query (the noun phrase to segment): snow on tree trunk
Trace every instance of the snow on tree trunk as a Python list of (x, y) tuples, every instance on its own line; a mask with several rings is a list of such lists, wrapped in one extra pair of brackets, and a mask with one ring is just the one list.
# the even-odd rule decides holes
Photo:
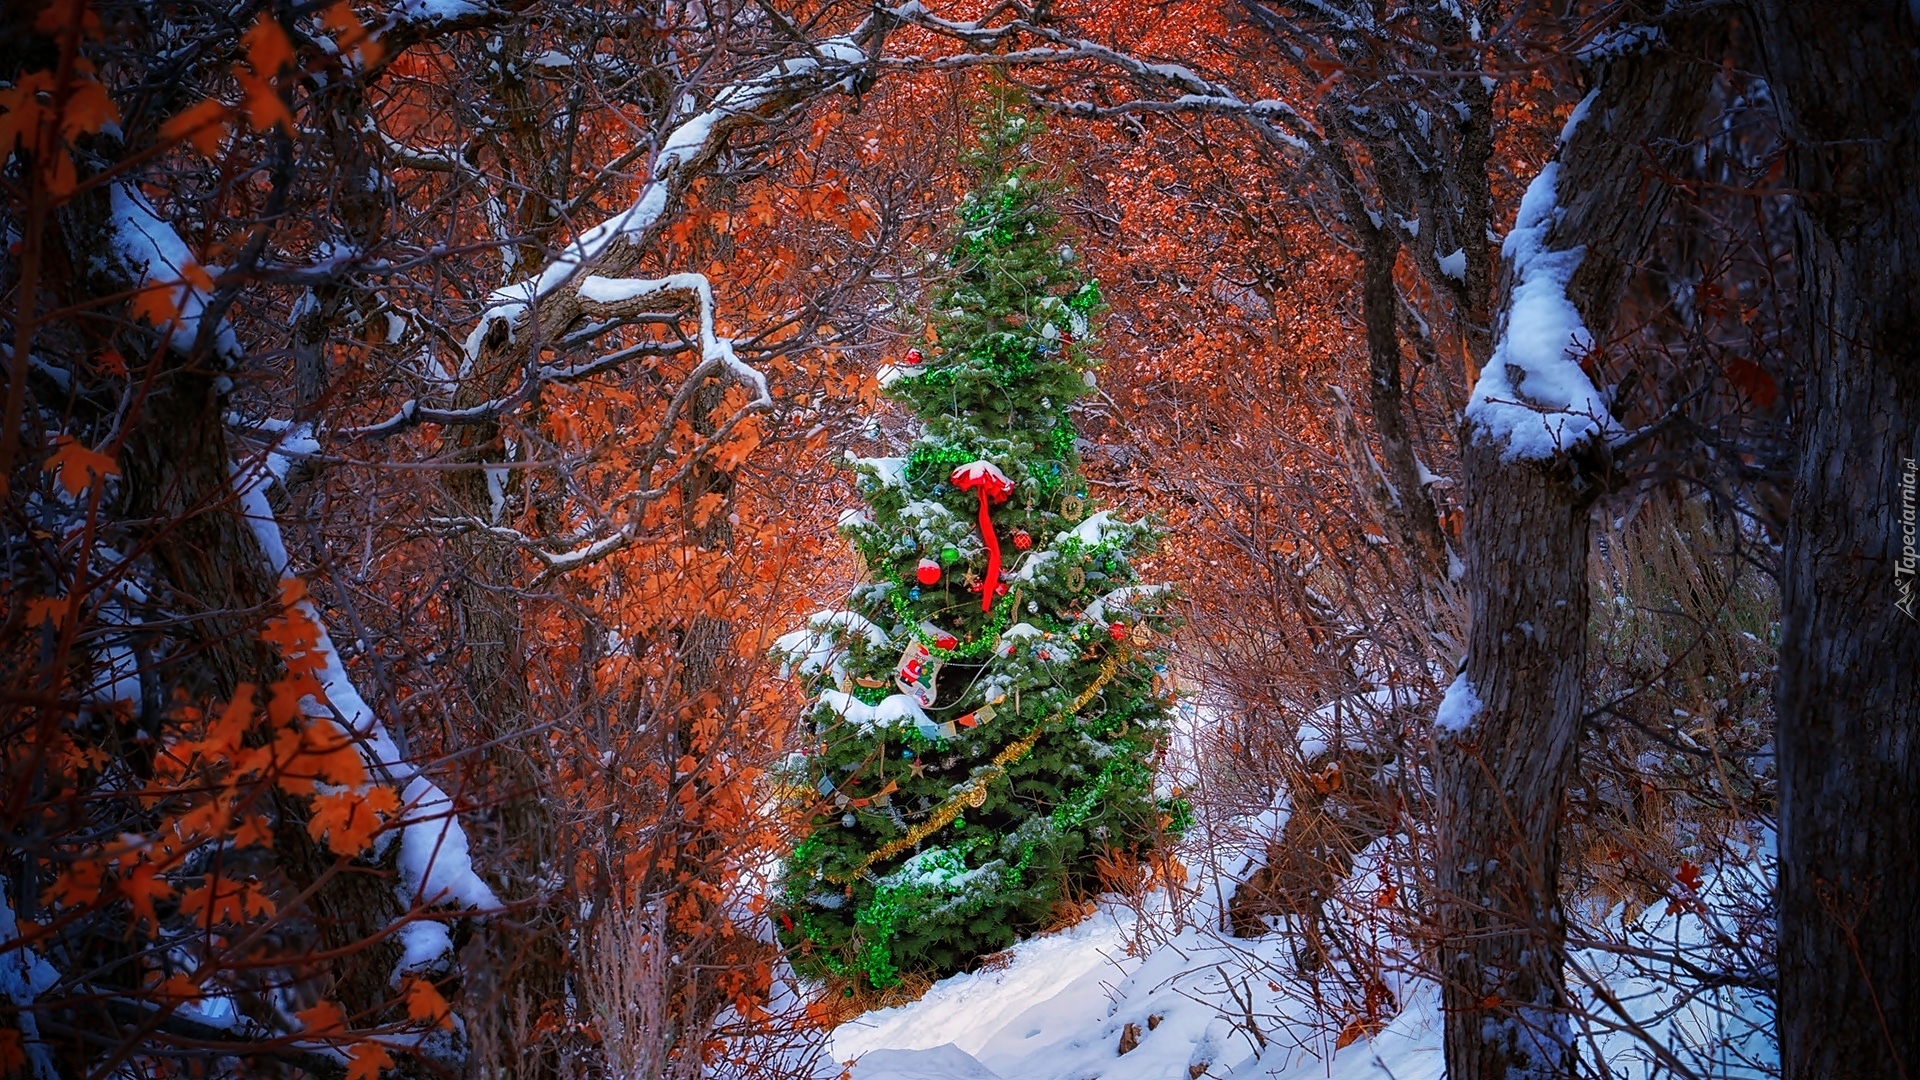
[(1696, 22), (1668, 24), (1676, 46), (1609, 58), (1594, 71), (1595, 88), (1570, 120), (1557, 156), (1530, 186), (1506, 243), (1501, 322), (1492, 358), (1479, 377), (1463, 428), (1466, 586), (1471, 620), (1466, 661), (1435, 727), (1439, 819), (1436, 876), (1448, 1076), (1454, 1080), (1571, 1077), (1575, 1060), (1564, 971), (1564, 923), (1558, 885), (1560, 812), (1581, 720), (1587, 639), (1589, 508), (1613, 477), (1617, 424), (1581, 364), (1585, 353), (1607, 338), (1627, 274), (1661, 218), (1667, 191), (1645, 167), (1646, 148), (1662, 139), (1688, 139), (1702, 107), (1706, 77), (1677, 57), (1713, 55), (1714, 28)]
[(1920, 68), (1915, 59), (1916, 19), (1909, 5), (1811, 5), (1775, 2), (1765, 5), (1762, 38), (1772, 87), (1783, 109), (1789, 146), (1787, 187), (1800, 193), (1804, 214), (1796, 229), (1804, 413), (1797, 417), (1799, 462), (1787, 531), (1778, 693), (1780, 785), (1779, 1038), (1785, 1078), (1920, 1076), (1920, 823), (1920, 578), (1916, 578), (1916, 507), (1920, 502), (1920, 379), (1915, 343), (1920, 340), (1920, 148), (1912, 128)]

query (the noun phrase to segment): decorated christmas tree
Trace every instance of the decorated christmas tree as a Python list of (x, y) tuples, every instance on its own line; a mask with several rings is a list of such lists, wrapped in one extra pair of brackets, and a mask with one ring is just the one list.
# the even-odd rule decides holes
[(1091, 328), (1102, 299), (1059, 231), (1059, 183), (1044, 179), (1030, 149), (1034, 122), (1002, 101), (987, 107), (969, 163), (979, 178), (959, 206), (948, 283), (935, 298), (929, 356), (913, 350), (882, 381), (916, 416), (920, 434), (905, 456), (851, 459), (868, 510), (847, 515), (840, 526), (866, 567), (843, 609), (820, 612), (776, 647), (812, 684), (810, 741), (788, 776), (809, 828), (786, 862), (783, 892), (772, 914), (798, 971), (859, 989), (886, 989), (908, 974), (931, 978), (957, 971), (1058, 918), (1061, 904), (1096, 892), (1099, 858), (1143, 855), (1184, 825), (1184, 806), (1155, 796), (1153, 763), (1165, 740), (1163, 587), (1139, 583), (1132, 560), (1158, 538), (1154, 529), (1093, 508), (1081, 472), (1070, 405), (1094, 386)]

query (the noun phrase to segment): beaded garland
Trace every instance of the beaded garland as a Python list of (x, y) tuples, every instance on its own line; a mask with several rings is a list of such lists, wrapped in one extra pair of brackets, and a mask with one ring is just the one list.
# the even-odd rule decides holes
[(1110, 682), (1126, 659), (1129, 651), (1123, 646), (1108, 654), (1095, 679), (1068, 705), (1035, 725), (1027, 735), (1003, 748), (991, 761), (990, 765), (976, 771), (971, 780), (931, 812), (928, 817), (901, 836), (876, 849), (849, 870), (823, 875), (832, 884), (849, 885), (875, 863), (882, 862), (916, 846), (960, 817), (966, 807), (981, 805), (987, 787), (1005, 773), (1007, 767), (1026, 755), (1050, 726), (1076, 714)]

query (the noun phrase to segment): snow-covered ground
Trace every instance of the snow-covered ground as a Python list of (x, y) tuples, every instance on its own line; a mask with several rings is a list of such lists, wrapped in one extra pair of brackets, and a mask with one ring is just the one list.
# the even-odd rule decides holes
[[(1174, 1080), (1245, 1077), (1434, 1080), (1442, 1075), (1437, 994), (1422, 988), (1384, 1031), (1335, 1052), (1329, 1034), (1269, 978), (1287, 966), (1283, 934), (1252, 941), (1232, 940), (1193, 925), (1147, 948), (1137, 945), (1138, 915), (1119, 904), (1103, 904), (1095, 916), (1067, 931), (1022, 942), (1004, 967), (944, 979), (916, 1003), (860, 1016), (834, 1031), (831, 1054), (840, 1063), (854, 1061), (853, 1080)], [(1138, 1045), (1122, 1056), (1118, 1048), (1129, 1023), (1137, 1033)]]
[[(1279, 836), (1291, 812), (1284, 794), (1262, 810), (1199, 826), (1184, 845), (1191, 878), (1174, 899), (1156, 890), (1138, 910), (1117, 901), (1102, 902), (1096, 914), (1067, 930), (1022, 941), (985, 970), (948, 977), (912, 1004), (863, 1014), (833, 1030), (822, 1080), (1431, 1080), (1445, 1078), (1439, 989), (1424, 978), (1394, 973), (1392, 956), (1412, 957), (1374, 907), (1397, 839), (1387, 836), (1357, 855), (1328, 917), (1342, 919), (1347, 938), (1376, 947), (1384, 969), (1377, 974), (1393, 997), (1382, 1027), (1337, 1046), (1340, 1030), (1361, 1011), (1324, 975), (1318, 986), (1296, 973), (1297, 935), (1283, 931), (1243, 940), (1221, 931), (1221, 913), (1238, 882), (1264, 856), (1267, 838)], [(1724, 914), (1769, 896), (1774, 872), (1774, 835), (1756, 825), (1745, 856), (1703, 871), (1690, 888), (1713, 917), (1666, 907), (1591, 913), (1576, 936), (1621, 944), (1625, 949), (1577, 948), (1570, 957), (1569, 989), (1588, 1017), (1573, 1024), (1581, 1057), (1606, 1062), (1599, 1074), (1627, 1080), (1673, 1077), (1676, 1062), (1697, 1076), (1733, 1080), (1778, 1076), (1770, 1009), (1762, 995), (1735, 988), (1679, 985), (1659, 973), (1675, 969), (1657, 957), (1683, 951), (1694, 965), (1754, 967), (1758, 942)], [(1172, 782), (1193, 790), (1194, 732), (1212, 721), (1188, 705), (1175, 722)], [(1334, 737), (1313, 727), (1317, 746)], [(1131, 1025), (1133, 1048), (1119, 1052)]]
[[(913, 1004), (863, 1014), (832, 1032), (830, 1080), (1040, 1080), (1435, 1080), (1444, 1078), (1438, 989), (1412, 978), (1392, 987), (1402, 1006), (1381, 1030), (1336, 1049), (1334, 1024), (1314, 1004), (1311, 987), (1283, 974), (1293, 969), (1291, 936), (1282, 932), (1247, 941), (1216, 932), (1219, 891), (1204, 877), (1188, 895), (1185, 925), (1176, 929), (1165, 903), (1141, 916), (1121, 903), (1103, 903), (1096, 915), (1067, 930), (1021, 942), (991, 969), (949, 977)], [(1610, 1074), (1624, 1079), (1663, 1075), (1647, 1037), (1699, 1075), (1730, 1078), (1777, 1075), (1765, 1011), (1755, 1000), (1725, 991), (1698, 994), (1630, 971), (1612, 955), (1582, 949), (1573, 955), (1578, 968), (1604, 982), (1645, 1034), (1609, 1021), (1609, 1010), (1575, 981), (1575, 994), (1602, 1020), (1586, 1025), (1579, 1053), (1604, 1058)], [(1638, 943), (1699, 939), (1698, 917), (1650, 911), (1634, 919), (1631, 937)], [(1130, 1024), (1137, 1045), (1122, 1055), (1119, 1047)]]

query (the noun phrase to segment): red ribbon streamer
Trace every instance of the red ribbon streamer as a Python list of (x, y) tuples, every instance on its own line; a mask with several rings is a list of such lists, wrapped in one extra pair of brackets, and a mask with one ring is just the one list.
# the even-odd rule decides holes
[(982, 611), (990, 612), (997, 592), (1002, 564), (1001, 550), (991, 519), (991, 504), (1007, 499), (1015, 486), (992, 464), (983, 460), (963, 465), (953, 471), (949, 480), (960, 490), (977, 490), (979, 497), (978, 522), (989, 557), (986, 575), (982, 585)]
[(988, 553), (988, 564), (982, 588), (982, 611), (991, 611), (1002, 563), (1000, 547), (991, 521), (989, 493), (983, 485), (979, 490), (979, 524)]

